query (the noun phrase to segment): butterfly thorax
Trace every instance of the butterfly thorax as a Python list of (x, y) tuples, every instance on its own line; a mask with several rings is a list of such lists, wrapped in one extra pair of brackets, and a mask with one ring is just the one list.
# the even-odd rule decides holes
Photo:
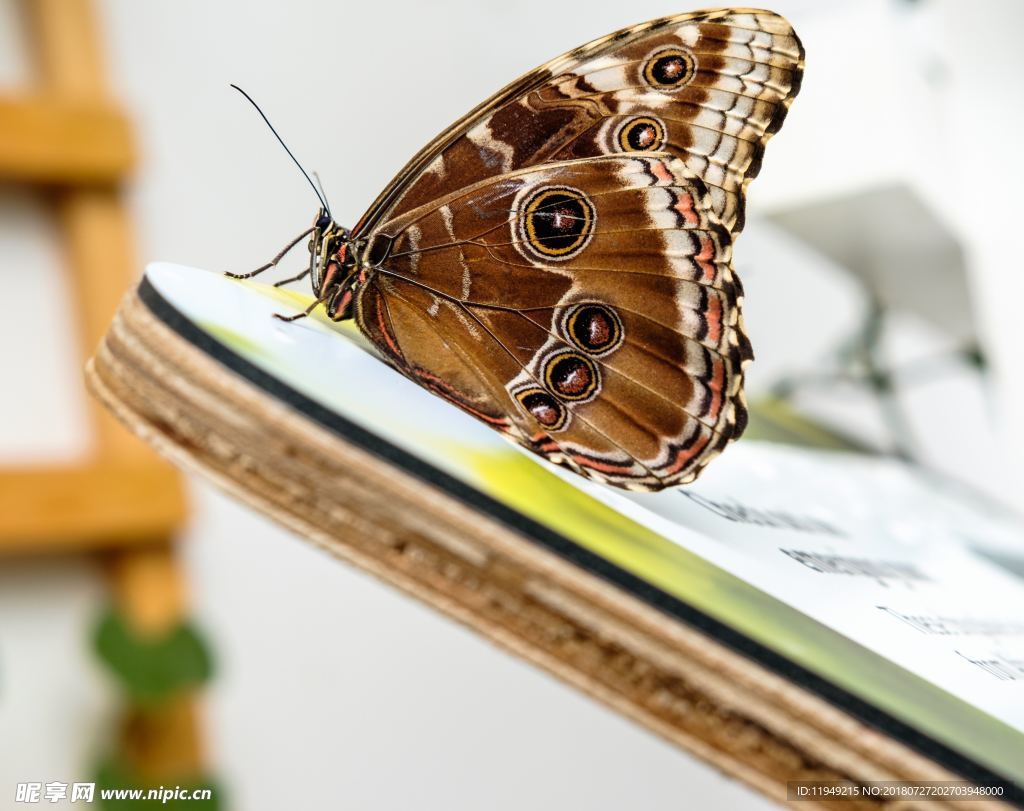
[(324, 209), (320, 209), (315, 220), (309, 245), (310, 257), (310, 273), (313, 291), (318, 301), (324, 303), (328, 316), (335, 321), (341, 321), (351, 317), (351, 305), (356, 286), (362, 281), (365, 274), (360, 274), (356, 259), (356, 254), (349, 230), (337, 224)]

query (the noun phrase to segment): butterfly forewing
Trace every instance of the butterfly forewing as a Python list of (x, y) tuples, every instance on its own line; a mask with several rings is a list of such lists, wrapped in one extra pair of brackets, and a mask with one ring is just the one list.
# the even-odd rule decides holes
[(742, 228), (744, 186), (758, 171), (765, 142), (778, 129), (799, 86), (803, 51), (786, 21), (766, 11), (705, 12), (643, 24), (579, 48), (526, 76), (448, 130), (414, 159), (363, 218), (353, 235), (363, 244), (362, 262), (372, 269), (356, 300), (356, 319), (389, 362), (412, 379), (531, 449), (588, 476), (620, 486), (651, 490), (690, 480), (746, 425), (742, 366), (753, 356), (741, 322), (742, 290), (731, 269), (733, 236)]
[[(803, 48), (787, 21), (771, 12), (726, 9), (682, 15), (644, 23), (612, 34), (569, 52), (514, 82), (449, 129), (416, 156), (363, 217), (357, 229), (368, 230), (385, 217), (392, 218), (484, 178), (548, 160), (640, 148), (649, 151), (668, 149), (708, 182), (716, 208), (726, 226), (741, 225), (743, 185), (758, 173), (765, 141), (781, 127), (791, 101), (799, 89), (803, 67)], [(665, 134), (650, 141), (644, 118), (663, 122)]]

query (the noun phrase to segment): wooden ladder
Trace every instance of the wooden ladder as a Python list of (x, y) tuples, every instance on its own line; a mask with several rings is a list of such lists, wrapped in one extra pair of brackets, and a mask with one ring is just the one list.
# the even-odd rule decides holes
[[(131, 228), (120, 185), (135, 165), (136, 156), (129, 122), (110, 100), (104, 79), (97, 21), (90, 0), (25, 0), (21, 6), (35, 59), (36, 85), (25, 93), (0, 95), (0, 179), (37, 187), (45, 196), (59, 225), (79, 327), (81, 358), (88, 358), (100, 341), (121, 298), (137, 276)], [(99, 552), (108, 566), (113, 594), (122, 612), (140, 631), (157, 633), (179, 622), (184, 612), (183, 579), (173, 557), (172, 541), (185, 516), (185, 503), (178, 475), (88, 397), (93, 439), (87, 458), (68, 466), (19, 466), (0, 469), (0, 555)], [(151, 751), (142, 755), (152, 773), (198, 766), (198, 744), (191, 701), (169, 713), (147, 737)], [(17, 389), (16, 381), (7, 381), (8, 392)]]

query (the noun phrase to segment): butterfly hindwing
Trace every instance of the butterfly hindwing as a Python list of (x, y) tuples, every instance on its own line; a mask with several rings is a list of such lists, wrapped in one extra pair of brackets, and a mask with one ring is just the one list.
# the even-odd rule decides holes
[[(740, 318), (740, 291), (730, 268), (731, 245), (728, 231), (717, 222), (706, 187), (680, 161), (666, 154), (609, 156), (548, 164), (493, 178), (416, 210), (375, 237), (366, 252), (384, 256), (377, 271), (379, 279), (360, 302), (380, 336), (373, 340), (397, 351), (396, 367), (492, 425), (504, 414), (503, 430), (529, 448), (595, 477), (623, 485), (656, 489), (689, 478), (743, 426), (742, 365), (750, 357)], [(423, 382), (425, 372), (444, 381), (444, 393)]]

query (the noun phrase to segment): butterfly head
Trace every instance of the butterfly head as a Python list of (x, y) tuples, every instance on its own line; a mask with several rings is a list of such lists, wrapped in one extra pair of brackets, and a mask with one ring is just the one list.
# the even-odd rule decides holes
[(350, 317), (350, 308), (354, 284), (356, 280), (356, 269), (355, 256), (349, 239), (350, 231), (336, 223), (325, 208), (321, 207), (316, 215), (309, 244), (310, 258), (310, 273), (313, 291), (318, 301), (324, 304), (331, 320), (340, 321)]

